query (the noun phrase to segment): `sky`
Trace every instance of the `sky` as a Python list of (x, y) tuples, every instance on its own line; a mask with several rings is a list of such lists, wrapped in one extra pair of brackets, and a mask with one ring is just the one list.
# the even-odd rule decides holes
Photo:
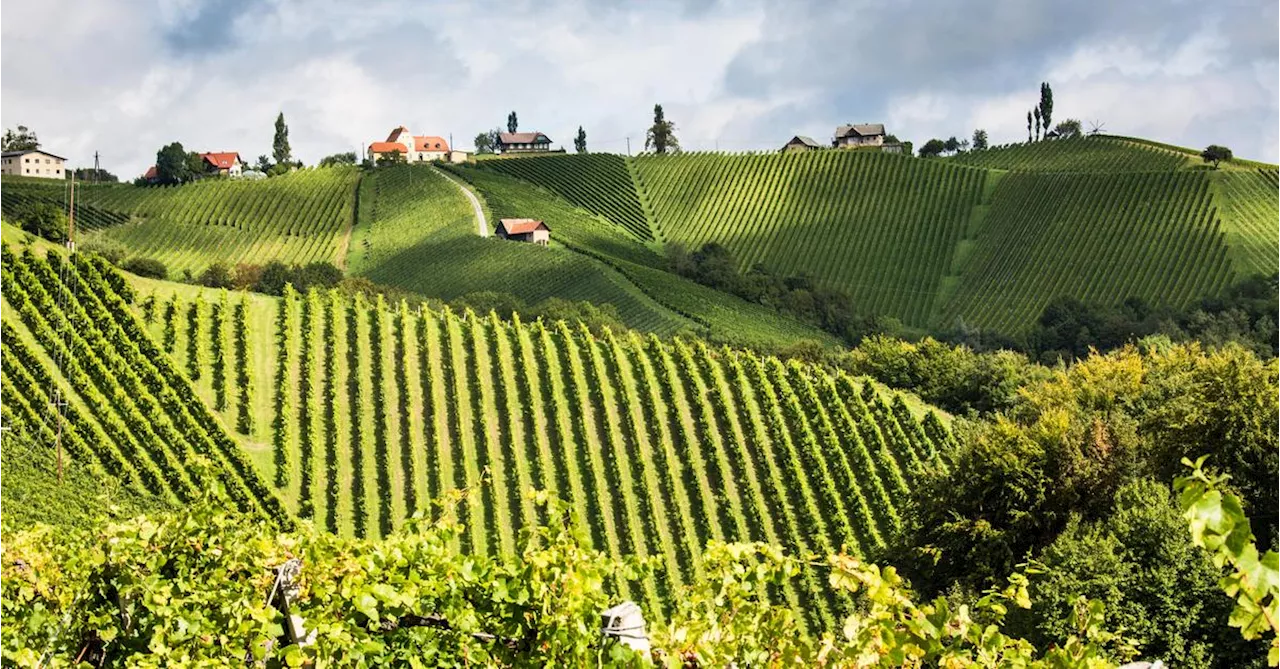
[(1026, 112), (1036, 104), (1042, 80), (1053, 86), (1055, 122), (1074, 117), (1090, 128), (1199, 148), (1214, 143), (1231, 147), (1239, 157), (1278, 162), (1278, 20), (1275, 0), (1172, 1), (906, 0), (452, 0), (6, 0), (0, 10), (0, 124), (33, 128), (47, 150), (89, 167), (98, 151), (104, 168), (126, 179), (142, 174), (162, 145), (178, 140), (190, 151), (239, 151), (247, 162), (271, 151), (274, 119), (284, 112), (295, 157), (311, 164), (332, 153), (357, 150), (403, 124), (416, 134), (441, 135), (469, 151), (476, 133), (504, 125), (509, 111), (517, 111), (520, 130), (539, 130), (570, 151), (578, 125), (585, 129), (590, 150), (641, 152), (655, 104), (661, 103), (685, 150), (772, 150), (799, 133), (826, 143), (839, 123), (882, 122), (889, 132), (919, 145), (931, 137), (969, 137), (976, 127), (987, 130), (993, 144), (1026, 141)]

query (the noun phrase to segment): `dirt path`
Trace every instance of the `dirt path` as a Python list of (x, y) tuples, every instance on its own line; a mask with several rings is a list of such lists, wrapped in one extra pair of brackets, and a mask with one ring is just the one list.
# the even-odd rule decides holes
[(478, 199), (471, 191), (454, 177), (443, 170), (436, 169), (438, 172), (457, 186), (469, 200), (473, 208), (478, 224), (478, 232), (480, 237), (488, 237), (489, 235), (486, 218), (481, 205)]

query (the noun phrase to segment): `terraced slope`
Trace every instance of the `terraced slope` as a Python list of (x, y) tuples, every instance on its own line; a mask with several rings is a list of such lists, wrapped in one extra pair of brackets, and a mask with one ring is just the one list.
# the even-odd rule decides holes
[(962, 318), (967, 324), (1016, 333), (1031, 324), (1051, 298), (1062, 294), (1100, 303), (1117, 303), (1131, 296), (1140, 296), (1152, 303), (1181, 307), (1197, 297), (1215, 293), (1234, 277), (1228, 246), (1203, 172), (1169, 172), (1081, 174), (1010, 173), (999, 182), (979, 239), (956, 284), (956, 293), (947, 306), (946, 319)]
[[(596, 545), (612, 553), (655, 556), (666, 568), (626, 595), (660, 606), (668, 604), (677, 587), (700, 573), (694, 557), (709, 538), (750, 539), (780, 543), (801, 550), (831, 550), (845, 544), (865, 554), (879, 550), (899, 526), (898, 512), (919, 465), (953, 442), (937, 415), (914, 416), (900, 397), (883, 395), (862, 381), (753, 354), (637, 335), (598, 337), (569, 324), (512, 324), (473, 315), (423, 311), (316, 293), (274, 300), (277, 312), (249, 319), (247, 340), (273, 364), (272, 383), (260, 379), (254, 404), (271, 406), (280, 419), (268, 428), (274, 456), (258, 461), (293, 510), (338, 533), (377, 536), (399, 526), (414, 509), (449, 490), (469, 488), (483, 509), (467, 519), (461, 548), (486, 553), (514, 550), (519, 530), (533, 520), (534, 508), (524, 493), (535, 488), (550, 489), (574, 505), (582, 528)], [(836, 608), (820, 577), (779, 594), (806, 609), (813, 624), (836, 624)], [(177, 318), (174, 362), (184, 370), (191, 363), (184, 318)], [(224, 421), (234, 422), (239, 412), (234, 396), (223, 407)], [(214, 395), (208, 368), (197, 387)], [(211, 324), (196, 340), (212, 343)], [(219, 359), (208, 350), (200, 359)]]
[(127, 305), (133, 295), (119, 273), (97, 263), (79, 260), (72, 264), (53, 252), (46, 261), (30, 253), (14, 254), (5, 246), (1, 276), (4, 306), (0, 337), (0, 373), (3, 377), (5, 410), (23, 420), (45, 446), (52, 446), (60, 425), (51, 408), (56, 398), (66, 402), (61, 443), (76, 462), (120, 479), (127, 487), (175, 506), (213, 492), (238, 509), (288, 527), (293, 517), (211, 412), (197, 398), (187, 380), (162, 352)]
[(732, 250), (745, 270), (760, 262), (781, 274), (809, 274), (824, 283), (847, 289), (864, 312), (891, 315), (915, 326), (929, 323), (937, 305), (935, 300), (958, 243), (965, 235), (971, 218), (983, 198), (987, 171), (895, 155), (853, 151), (823, 151), (804, 154), (741, 155), (701, 154), (644, 157), (634, 160), (643, 192), (664, 240), (692, 247), (718, 241)]
[[(472, 209), (454, 183), (430, 166), (399, 166), (378, 169), (366, 177), (361, 189), (359, 222), (348, 259), (350, 273), (419, 293), (449, 299), (480, 291), (510, 292), (531, 305), (551, 297), (615, 304), (628, 327), (666, 334), (695, 324), (652, 300), (614, 270), (554, 244), (550, 248), (478, 236)], [(535, 214), (514, 212), (490, 202), (493, 218), (530, 216)], [(605, 224), (593, 223), (607, 237), (620, 238), (616, 231)], [(554, 240), (568, 231), (560, 229), (559, 219), (550, 219)], [(540, 199), (555, 199), (545, 193), (540, 193)]]
[(1280, 200), (1277, 196), (1278, 180), (1277, 168), (1240, 171), (1220, 171), (1209, 174), (1215, 201), (1229, 248), (1229, 255), (1237, 275), (1275, 272), (1280, 251), (1280, 240), (1277, 229), (1280, 218)]
[[(324, 261), (339, 263), (345, 254), (346, 236), (353, 220), (355, 188), (361, 172), (353, 168), (309, 169), (261, 181), (213, 179), (181, 186), (165, 187), (137, 187), (130, 185), (81, 186), (77, 191), (77, 208), (85, 229), (98, 228), (97, 234), (123, 242), (135, 255), (161, 260), (174, 275), (186, 269), (198, 273), (214, 261), (261, 264), (274, 260), (296, 263)], [(65, 188), (57, 184), (12, 183), (4, 181), (6, 208), (12, 188), (22, 198), (38, 197), (65, 207)]]
[(946, 162), (993, 169), (1025, 171), (1111, 173), (1116, 172), (1170, 171), (1186, 166), (1191, 162), (1186, 154), (1156, 145), (1115, 137), (1097, 136), (1062, 140), (1053, 140), (1016, 144), (979, 151), (972, 151), (944, 159)]
[(606, 219), (622, 228), (641, 241), (653, 241), (655, 237), (640, 202), (625, 158), (614, 154), (587, 154), (583, 155), (563, 155), (480, 161), (477, 167), (517, 177), (539, 185), (562, 197), (566, 200)]

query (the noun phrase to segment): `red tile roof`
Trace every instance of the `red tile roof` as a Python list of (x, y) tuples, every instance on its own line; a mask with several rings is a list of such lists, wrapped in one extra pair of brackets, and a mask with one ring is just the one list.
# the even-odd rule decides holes
[(370, 145), (370, 151), (377, 153), (402, 152), (406, 152), (406, 147), (401, 143), (388, 141), (386, 142), (375, 142)]
[(151, 180), (157, 178), (158, 174), (157, 166), (153, 165), (146, 171), (144, 175), (144, 179)]
[(232, 167), (237, 163), (241, 162), (238, 152), (217, 152), (215, 153), (207, 153), (201, 154), (201, 158), (215, 167), (219, 169), (228, 169)]
[(522, 144), (543, 142), (550, 143), (550, 139), (544, 134), (536, 131), (534, 132), (500, 133), (500, 142), (504, 144), (513, 144), (518, 143)]
[(500, 219), (500, 226), (508, 235), (529, 233), (539, 229), (544, 229), (549, 231), (549, 229), (543, 221), (532, 219)]
[(406, 134), (410, 131), (404, 126), (399, 126), (390, 133), (386, 141), (389, 142), (399, 142), (399, 137), (402, 133)]
[(414, 151), (438, 151), (449, 152), (449, 147), (447, 142), (444, 138), (436, 136), (414, 136), (415, 146)]

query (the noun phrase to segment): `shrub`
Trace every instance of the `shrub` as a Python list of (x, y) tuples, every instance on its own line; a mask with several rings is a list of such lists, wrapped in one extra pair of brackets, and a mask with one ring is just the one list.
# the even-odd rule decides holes
[(79, 245), (79, 251), (98, 255), (113, 265), (120, 266), (128, 254), (128, 248), (123, 244), (115, 240), (101, 236), (96, 236)]
[(207, 267), (199, 276), (198, 283), (203, 286), (215, 288), (231, 288), (234, 284), (231, 268), (226, 262), (215, 262)]
[(125, 270), (131, 272), (140, 276), (161, 279), (166, 279), (168, 275), (167, 268), (161, 261), (152, 258), (136, 257), (125, 262), (121, 267)]

